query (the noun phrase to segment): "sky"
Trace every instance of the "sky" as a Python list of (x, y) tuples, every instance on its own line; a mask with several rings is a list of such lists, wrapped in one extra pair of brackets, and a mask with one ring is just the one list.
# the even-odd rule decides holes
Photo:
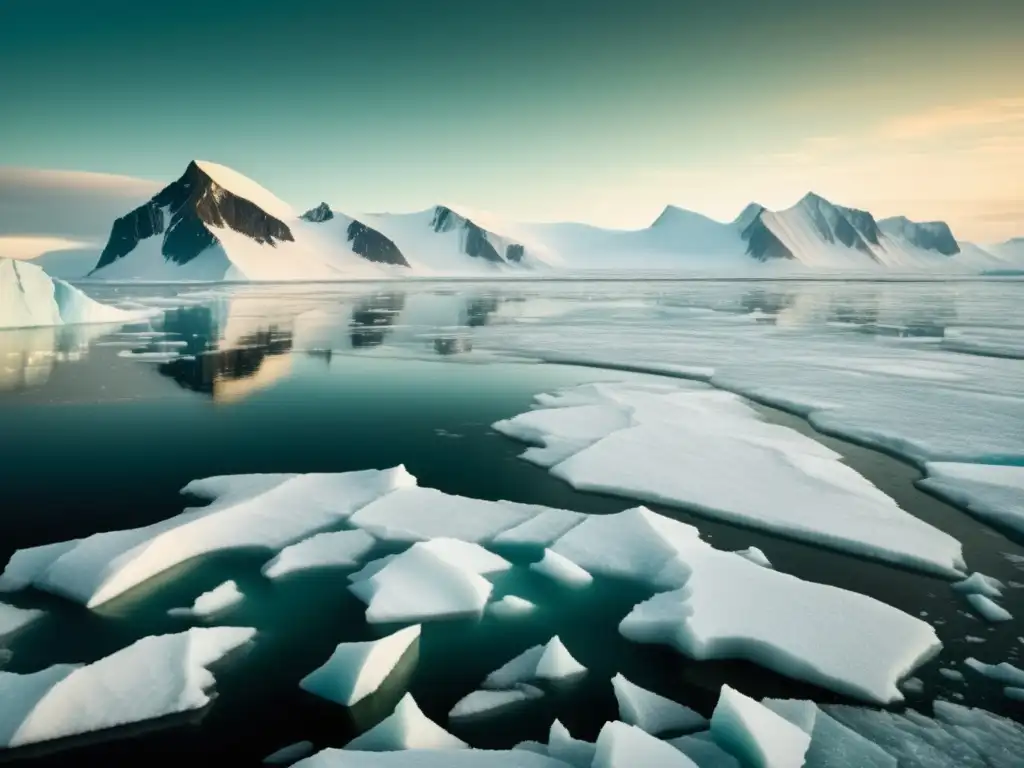
[(668, 202), (729, 221), (751, 200), (773, 208), (788, 207), (810, 189), (842, 204), (924, 220), (944, 218), (961, 238), (990, 242), (1024, 234), (1024, 3), (1013, 0), (859, 0), (705, 0), (515, 0), (377, 0), (373, 2), (177, 0), (173, 4), (118, 0), (4, 0), (0, 7), (0, 162), (2, 166), (104, 172), (166, 182), (178, 177), (191, 158), (211, 159), (245, 173), (300, 209), (324, 200), (343, 212), (418, 210), (444, 201), (529, 221), (576, 220), (617, 227), (646, 227)]

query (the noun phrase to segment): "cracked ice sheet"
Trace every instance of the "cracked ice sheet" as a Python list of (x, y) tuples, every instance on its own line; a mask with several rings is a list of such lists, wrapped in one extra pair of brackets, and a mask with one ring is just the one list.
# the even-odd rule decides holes
[(962, 463), (929, 462), (925, 466), (928, 477), (917, 482), (918, 486), (965, 509), (984, 522), (1024, 535), (1024, 466), (1010, 466)]
[(87, 538), (17, 550), (0, 576), (0, 592), (33, 586), (94, 608), (118, 596), (162, 572), (195, 557), (221, 551), (254, 548), (276, 551), (344, 520), (363, 505), (398, 488), (415, 485), (415, 479), (402, 467), (392, 469), (330, 474), (222, 476), (193, 481), (182, 492), (213, 500), (208, 506), (188, 509), (173, 518), (142, 528), (94, 534)]
[(893, 500), (841, 461), (835, 452), (794, 430), (766, 422), (735, 394), (689, 385), (623, 383), (586, 385), (537, 399), (542, 407), (493, 425), (504, 434), (542, 445), (528, 450), (524, 458), (551, 467), (550, 472), (580, 490), (597, 491), (697, 509), (708, 515), (856, 554), (944, 575), (955, 575), (963, 566), (960, 542), (903, 511)]

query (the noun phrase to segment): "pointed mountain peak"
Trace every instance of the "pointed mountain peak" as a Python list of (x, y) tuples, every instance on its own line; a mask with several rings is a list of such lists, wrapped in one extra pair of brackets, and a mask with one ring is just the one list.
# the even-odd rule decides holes
[(733, 221), (733, 226), (742, 232), (747, 229), (761, 213), (766, 210), (764, 206), (756, 202), (752, 202), (747, 205)]
[(300, 218), (312, 222), (319, 223), (330, 220), (334, 218), (334, 213), (330, 207), (326, 202), (321, 202), (320, 204), (302, 214)]

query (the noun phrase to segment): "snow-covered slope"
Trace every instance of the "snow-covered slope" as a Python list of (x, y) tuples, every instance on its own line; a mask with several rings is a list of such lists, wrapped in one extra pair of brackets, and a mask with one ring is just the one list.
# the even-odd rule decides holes
[(0, 259), (0, 329), (74, 324), (127, 322), (140, 317), (140, 313), (127, 311), (95, 301), (79, 290), (64, 282), (50, 277), (40, 268), (28, 262), (9, 259)]

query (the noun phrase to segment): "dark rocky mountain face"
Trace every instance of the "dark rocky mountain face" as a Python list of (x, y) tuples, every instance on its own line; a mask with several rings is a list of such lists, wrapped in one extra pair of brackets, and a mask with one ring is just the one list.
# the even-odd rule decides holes
[(488, 238), (488, 232), (470, 220), (458, 215), (448, 208), (443, 206), (439, 206), (435, 208), (432, 224), (434, 231), (440, 233), (454, 230), (461, 227), (464, 231), (464, 252), (469, 256), (500, 264), (509, 262), (520, 263), (525, 252), (524, 246), (517, 244), (510, 244), (506, 249), (506, 255), (504, 259)]
[(866, 211), (836, 206), (836, 208), (853, 227), (856, 232), (862, 237), (864, 241), (873, 245), (879, 245), (881, 234), (879, 227), (872, 214)]
[(318, 223), (330, 220), (334, 218), (334, 213), (326, 202), (321, 202), (318, 206), (303, 213), (300, 218), (311, 222)]
[(903, 238), (912, 244), (920, 248), (935, 251), (943, 255), (951, 256), (960, 252), (960, 247), (950, 228), (945, 222), (939, 221), (918, 223), (901, 216), (882, 220), (881, 225), (886, 232)]
[(742, 238), (748, 243), (747, 254), (758, 261), (763, 262), (779, 259), (795, 259), (794, 255), (767, 226), (762, 219), (763, 209), (748, 225), (741, 233)]
[(361, 222), (353, 220), (347, 228), (347, 236), (354, 252), (372, 262), (410, 267), (409, 263), (395, 243), (378, 231), (367, 226)]
[(250, 201), (235, 195), (221, 187), (192, 161), (181, 178), (166, 187), (148, 202), (114, 222), (109, 239), (93, 272), (109, 265), (131, 252), (143, 239), (163, 235), (161, 251), (166, 260), (185, 265), (219, 241), (209, 227), (229, 228), (245, 235), (262, 244), (274, 245), (280, 241), (295, 241), (288, 226)]
[(405, 294), (397, 292), (379, 294), (363, 298), (353, 309), (350, 322), (350, 343), (353, 348), (377, 347), (383, 343), (405, 306)]
[(873, 255), (872, 251), (858, 230), (847, 217), (847, 213), (857, 214), (858, 219), (866, 215), (870, 220), (869, 232), (873, 225), (875, 232), (874, 237), (877, 244), (877, 226), (874, 226), (874, 220), (866, 212), (843, 209), (812, 193), (806, 196), (800, 203), (808, 213), (818, 233), (826, 242), (837, 243)]

